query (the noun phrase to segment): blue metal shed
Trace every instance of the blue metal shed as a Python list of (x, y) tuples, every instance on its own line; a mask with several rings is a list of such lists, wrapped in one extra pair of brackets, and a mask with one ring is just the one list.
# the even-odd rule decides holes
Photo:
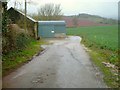
[(58, 33), (59, 34), (64, 35), (62, 34), (66, 35), (66, 25), (65, 21), (38, 21), (38, 37), (51, 38), (55, 37)]

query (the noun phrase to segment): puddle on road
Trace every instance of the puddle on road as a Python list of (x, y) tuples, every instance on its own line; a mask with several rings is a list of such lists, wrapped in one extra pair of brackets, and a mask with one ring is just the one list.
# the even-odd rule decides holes
[(59, 45), (68, 44), (67, 41), (69, 42), (72, 41), (79, 42), (83, 39), (81, 37), (77, 36), (68, 36), (67, 38), (63, 39), (57, 39), (57, 38), (54, 40), (55, 39), (51, 40), (53, 39), (47, 40), (49, 43), (49, 45), (41, 45), (41, 47), (45, 49), (51, 46), (55, 45)]
[(83, 39), (81, 37), (77, 36), (69, 36), (69, 39), (73, 41), (79, 41), (79, 42)]

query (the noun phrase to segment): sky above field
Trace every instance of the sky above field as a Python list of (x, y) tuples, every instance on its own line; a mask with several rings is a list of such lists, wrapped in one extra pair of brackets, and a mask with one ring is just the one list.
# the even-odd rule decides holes
[[(41, 6), (43, 6), (43, 5), (48, 3), (61, 4), (61, 8), (64, 15), (78, 15), (80, 13), (85, 13), (94, 15), (98, 15), (104, 17), (117, 19), (118, 17), (118, 1), (120, 0), (27, 0), (27, 2), (32, 2), (28, 4), (27, 3), (27, 7), (28, 13), (37, 13), (38, 8)], [(18, 9), (22, 9), (20, 8), (24, 9), (24, 0), (16, 0), (17, 1), (21, 3), (23, 5), (19, 5), (18, 3), (17, 7)], [(14, 3), (16, 1), (14, 0), (9, 0), (8, 4), (8, 8), (13, 7), (14, 7)]]

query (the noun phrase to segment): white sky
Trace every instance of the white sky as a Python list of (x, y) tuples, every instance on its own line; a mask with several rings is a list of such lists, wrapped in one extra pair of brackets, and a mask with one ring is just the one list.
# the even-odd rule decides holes
[[(37, 9), (41, 6), (47, 3), (61, 4), (62, 11), (64, 15), (73, 15), (77, 14), (76, 15), (80, 13), (86, 13), (94, 15), (97, 15), (110, 18), (114, 18), (117, 19), (118, 17), (118, 1), (120, 0), (27, 0), (28, 2), (30, 1), (33, 3), (29, 4), (28, 5), (28, 13), (37, 13)], [(9, 9), (12, 6), (14, 6), (14, 1), (16, 0), (9, 0), (8, 7)], [(19, 4), (18, 7), (19, 8), (24, 8), (24, 0), (17, 0), (23, 4), (21, 7), (20, 6)]]

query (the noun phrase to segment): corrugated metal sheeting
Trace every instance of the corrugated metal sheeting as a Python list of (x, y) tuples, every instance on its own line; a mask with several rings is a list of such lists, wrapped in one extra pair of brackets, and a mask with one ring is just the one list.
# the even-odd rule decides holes
[(66, 25), (65, 21), (38, 21), (38, 37), (52, 38), (57, 36), (58, 34), (58, 36), (63, 35), (67, 34), (66, 33)]

